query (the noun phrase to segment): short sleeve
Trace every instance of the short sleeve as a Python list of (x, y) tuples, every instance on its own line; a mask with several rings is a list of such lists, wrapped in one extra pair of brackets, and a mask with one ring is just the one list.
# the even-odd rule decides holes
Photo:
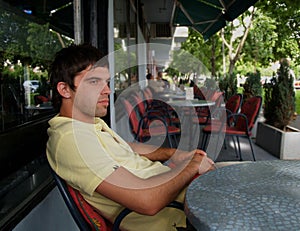
[(73, 131), (57, 138), (56, 147), (52, 154), (49, 156), (54, 156), (53, 163), (55, 167), (55, 171), (73, 187), (90, 195), (92, 194), (100, 183), (113, 172), (117, 165), (117, 163), (110, 157), (97, 138), (92, 130), (84, 129), (77, 129), (75, 132)]

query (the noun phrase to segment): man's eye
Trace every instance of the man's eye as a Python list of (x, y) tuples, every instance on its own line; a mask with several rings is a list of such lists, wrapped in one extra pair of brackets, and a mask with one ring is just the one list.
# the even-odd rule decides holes
[(92, 80), (89, 82), (93, 85), (97, 85), (99, 82), (99, 80)]

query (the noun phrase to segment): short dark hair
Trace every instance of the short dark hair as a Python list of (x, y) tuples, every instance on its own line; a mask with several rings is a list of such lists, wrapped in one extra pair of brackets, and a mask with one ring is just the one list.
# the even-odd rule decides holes
[(152, 75), (153, 74), (149, 73), (146, 75), (146, 79), (149, 79), (147, 80), (151, 79)]
[[(52, 87), (52, 101), (54, 108), (59, 109), (61, 105), (62, 99), (61, 95), (57, 92), (57, 84), (60, 82), (64, 82), (68, 84), (72, 90), (75, 90), (74, 81), (75, 76), (79, 73), (87, 68), (88, 66), (96, 64), (103, 56), (100, 51), (96, 48), (89, 44), (83, 44), (77, 45), (73, 44), (68, 47), (62, 49), (56, 53), (54, 60), (50, 68), (49, 75), (50, 82)], [(109, 66), (106, 58), (105, 61), (101, 60), (100, 66)]]

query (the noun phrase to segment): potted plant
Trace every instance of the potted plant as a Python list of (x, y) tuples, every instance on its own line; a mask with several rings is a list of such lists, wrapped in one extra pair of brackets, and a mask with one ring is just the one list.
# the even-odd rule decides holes
[(299, 130), (288, 125), (293, 118), (295, 111), (295, 95), (293, 83), (294, 79), (291, 73), (287, 59), (282, 59), (276, 76), (274, 75), (270, 82), (265, 83), (263, 87), (265, 91), (264, 104), (264, 112), (263, 110), (265, 121), (263, 122), (259, 122), (257, 130), (256, 141), (257, 144), (271, 153), (281, 159), (300, 159), (300, 150), (299, 146), (300, 134)]

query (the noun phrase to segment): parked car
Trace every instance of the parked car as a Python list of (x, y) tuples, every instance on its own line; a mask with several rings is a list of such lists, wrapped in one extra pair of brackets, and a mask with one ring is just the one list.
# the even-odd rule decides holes
[(40, 82), (37, 80), (25, 80), (23, 84), (25, 91), (36, 92), (39, 86)]
[(300, 80), (295, 80), (294, 83), (294, 88), (299, 90), (300, 88)]

